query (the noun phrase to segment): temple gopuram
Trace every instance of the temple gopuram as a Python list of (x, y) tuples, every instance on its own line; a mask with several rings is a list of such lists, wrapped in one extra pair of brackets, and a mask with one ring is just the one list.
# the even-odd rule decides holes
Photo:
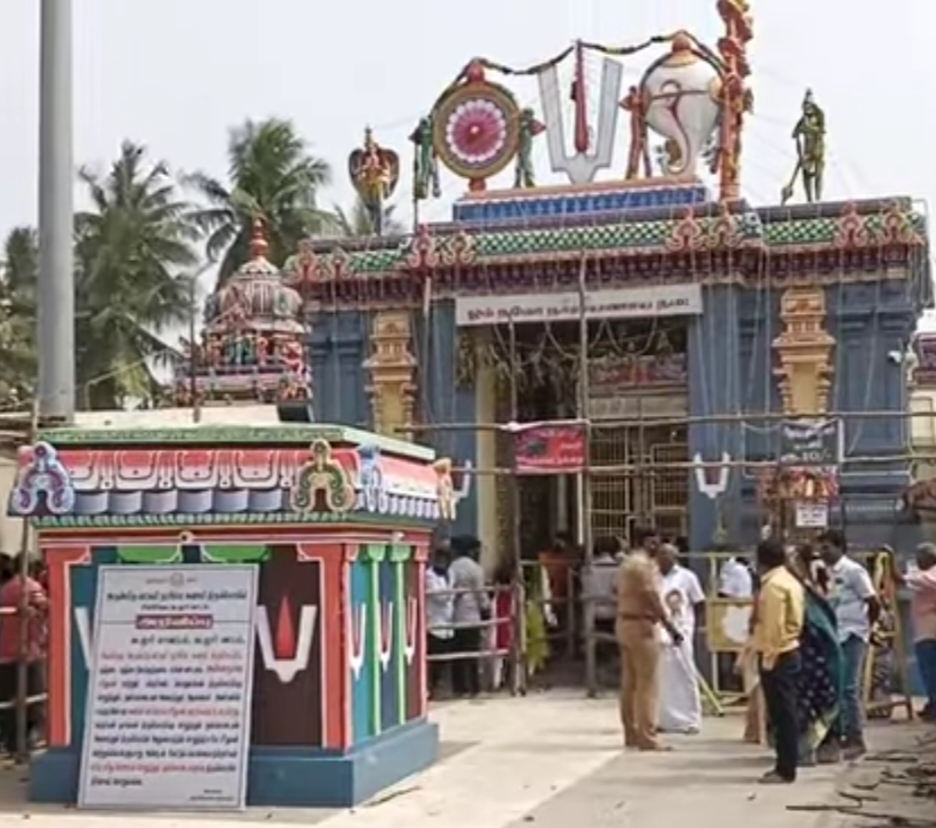
[(207, 301), (205, 309), (205, 326), (200, 343), (186, 343), (186, 353), (177, 365), (173, 382), (167, 390), (168, 401), (177, 406), (191, 406), (196, 400), (200, 404), (265, 403), (308, 400), (311, 396), (311, 385), (306, 359), (307, 330), (303, 316), (303, 301), (295, 286), (266, 258), (268, 247), (262, 222), (254, 223), (249, 260)]
[[(927, 225), (908, 195), (833, 203), (822, 199), (826, 122), (816, 97), (807, 90), (794, 134), (798, 164), (775, 206), (754, 206), (743, 196), (743, 129), (753, 107), (748, 56), (754, 29), (746, 0), (712, 2), (725, 30), (712, 46), (681, 30), (629, 46), (578, 43), (531, 69), (502, 66), (480, 57), (469, 60), (413, 129), (413, 191), (419, 208), (459, 178), (465, 183), (447, 221), (418, 223), (412, 234), (305, 242), (277, 273), (256, 243), (253, 258), (213, 301), (194, 385), (209, 398), (311, 396), (316, 418), (428, 442), (459, 471), (508, 469), (516, 447), (504, 424), (587, 419), (588, 499), (571, 473), (523, 476), (518, 499), (510, 496), (510, 475), (478, 473), (450, 531), (477, 533), (488, 550), (516, 547), (513, 508), (519, 509), (521, 551), (535, 552), (557, 531), (575, 532), (585, 502), (593, 534), (626, 534), (635, 524), (650, 523), (702, 550), (719, 537), (746, 544), (759, 537), (777, 502), (791, 505), (797, 526), (840, 525), (863, 544), (890, 542), (898, 500), (910, 482), (907, 370), (892, 354), (906, 352), (923, 309), (932, 306)], [(400, 172), (399, 158), (368, 131), (365, 146), (351, 155), (350, 171), (377, 229)], [(536, 79), (539, 105), (523, 106), (509, 86), (518, 75)], [(639, 82), (625, 89), (621, 57), (645, 61)], [(558, 184), (540, 185), (543, 154)], [(862, 419), (856, 415), (869, 410), (896, 414)], [(177, 388), (189, 389), (191, 377), (181, 372)], [(794, 185), (801, 183), (805, 200), (795, 204)], [(494, 184), (505, 174), (513, 180), (506, 190)]]

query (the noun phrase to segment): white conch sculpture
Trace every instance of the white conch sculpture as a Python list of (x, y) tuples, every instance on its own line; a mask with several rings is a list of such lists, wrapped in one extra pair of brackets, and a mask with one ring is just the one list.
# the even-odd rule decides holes
[(681, 33), (673, 39), (670, 54), (653, 64), (645, 74), (641, 85), (644, 103), (644, 116), (646, 125), (668, 141), (662, 164), (664, 174), (675, 176), (691, 176), (695, 174), (698, 161), (719, 125), (722, 106), (720, 102), (721, 77), (717, 68), (705, 58), (689, 36)]

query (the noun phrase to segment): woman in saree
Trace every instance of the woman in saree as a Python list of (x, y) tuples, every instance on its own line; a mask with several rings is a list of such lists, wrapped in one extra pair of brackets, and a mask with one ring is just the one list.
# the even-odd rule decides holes
[(800, 734), (800, 764), (808, 766), (823, 758), (824, 753), (831, 753), (826, 747), (826, 741), (839, 710), (842, 682), (842, 653), (837, 633), (835, 614), (823, 594), (824, 572), (820, 569), (810, 547), (804, 545), (793, 558), (791, 569), (806, 588), (805, 616), (800, 645), (801, 660), (800, 687), (798, 695)]
[(527, 598), (525, 608), (525, 643), (527, 676), (532, 676), (540, 672), (545, 668), (550, 656), (549, 634), (550, 610), (549, 602), (552, 598), (548, 575), (543, 567), (534, 567), (532, 577), (527, 585)]

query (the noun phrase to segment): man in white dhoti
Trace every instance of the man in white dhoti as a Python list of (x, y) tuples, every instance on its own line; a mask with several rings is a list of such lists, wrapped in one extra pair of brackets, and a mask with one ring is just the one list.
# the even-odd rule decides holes
[(660, 665), (660, 703), (658, 715), (658, 727), (661, 732), (695, 734), (701, 728), (702, 708), (697, 672), (694, 659), (694, 633), (696, 612), (706, 599), (697, 576), (689, 569), (677, 564), (678, 552), (672, 545), (663, 545), (658, 556), (663, 602), (669, 613), (673, 625), (684, 637), (680, 645), (674, 645), (667, 631), (662, 630), (663, 650)]

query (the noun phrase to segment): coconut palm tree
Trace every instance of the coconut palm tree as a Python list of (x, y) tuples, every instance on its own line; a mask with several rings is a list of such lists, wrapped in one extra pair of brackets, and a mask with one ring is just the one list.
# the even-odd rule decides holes
[(208, 205), (196, 211), (194, 218), (206, 237), (206, 253), (210, 261), (220, 261), (218, 283), (223, 283), (248, 257), (252, 222), (258, 218), (264, 222), (269, 244), (269, 259), (278, 264), (296, 250), (299, 240), (335, 227), (335, 217), (316, 208), (316, 196), (319, 189), (330, 181), (331, 172), (327, 163), (308, 154), (305, 143), (290, 121), (273, 118), (260, 122), (248, 121), (231, 131), (228, 144), (229, 173), (227, 185), (201, 172), (185, 176), (186, 184), (196, 189)]
[(163, 328), (189, 320), (194, 294), (188, 272), (199, 262), (195, 245), (202, 237), (192, 215), (192, 206), (178, 198), (178, 191), (165, 163), (147, 161), (144, 147), (125, 141), (119, 157), (104, 177), (83, 169), (79, 174), (94, 208), (76, 216), (76, 368), (80, 404), (93, 408), (120, 406), (129, 398), (148, 398), (157, 388), (149, 366), (166, 355), (166, 347), (158, 335)]
[(0, 407), (25, 405), (32, 395), (37, 377), (36, 334), (36, 286), (38, 270), (38, 241), (36, 231), (28, 226), (12, 229), (4, 244), (0, 276)]
[[(334, 211), (336, 230), (339, 235), (346, 237), (362, 237), (374, 235), (373, 223), (367, 209), (358, 196), (350, 210), (346, 211), (336, 204)], [(406, 226), (394, 216), (395, 205), (388, 205), (383, 208), (383, 236), (403, 235), (406, 231)]]

